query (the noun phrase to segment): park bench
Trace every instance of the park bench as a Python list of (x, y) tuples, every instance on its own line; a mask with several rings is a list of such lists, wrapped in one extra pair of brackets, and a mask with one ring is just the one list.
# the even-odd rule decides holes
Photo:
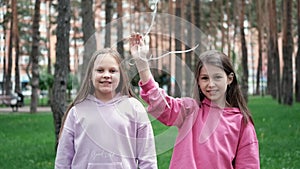
[(11, 107), (13, 112), (17, 112), (19, 107), (25, 106), (24, 105), (24, 96), (20, 93), (16, 93), (12, 95), (0, 95), (0, 100), (1, 104), (3, 104), (7, 106), (10, 106)]

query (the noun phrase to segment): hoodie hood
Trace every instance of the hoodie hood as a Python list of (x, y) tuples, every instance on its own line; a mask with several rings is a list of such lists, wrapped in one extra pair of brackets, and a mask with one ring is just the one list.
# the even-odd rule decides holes
[(99, 106), (106, 106), (118, 104), (118, 103), (127, 98), (129, 97), (125, 95), (121, 95), (119, 92), (117, 95), (116, 93), (116, 96), (110, 100), (106, 102), (104, 102), (98, 99), (93, 95), (89, 94), (86, 99), (86, 100), (94, 102)]

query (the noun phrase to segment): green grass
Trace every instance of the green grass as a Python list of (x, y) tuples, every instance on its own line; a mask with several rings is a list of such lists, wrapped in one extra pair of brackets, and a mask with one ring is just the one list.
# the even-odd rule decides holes
[(288, 106), (279, 105), (269, 97), (263, 99), (255, 97), (250, 99), (249, 106), (250, 110), (253, 112), (255, 126), (260, 145), (260, 154), (261, 164), (262, 168), (277, 169), (300, 169), (300, 126), (299, 122), (300, 118), (300, 104), (298, 103), (293, 105), (292, 107)]
[(50, 113), (34, 114), (12, 114), (6, 114), (0, 115), (0, 157), (0, 169), (42, 169), (53, 168), (53, 159), (55, 158), (54, 151), (54, 131), (52, 115)]
[[(54, 149), (54, 131), (52, 114), (48, 113), (28, 114), (24, 113), (0, 114), (0, 169), (53, 169), (55, 156)], [(300, 127), (299, 123), (300, 117), (300, 103), (294, 104), (292, 107), (288, 106), (279, 105), (269, 97), (249, 97), (249, 107), (253, 114), (256, 130), (260, 145), (260, 151), (261, 169), (296, 169), (300, 168)], [(164, 169), (168, 168), (170, 159), (172, 154), (172, 149), (159, 155), (158, 156), (159, 169)], [(169, 128), (161, 124), (155, 120), (152, 121), (154, 131), (156, 135), (167, 131)]]

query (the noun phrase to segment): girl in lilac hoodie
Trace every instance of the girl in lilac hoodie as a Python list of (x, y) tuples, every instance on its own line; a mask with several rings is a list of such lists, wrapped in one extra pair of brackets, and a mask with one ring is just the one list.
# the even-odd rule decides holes
[(132, 169), (136, 168), (145, 169), (156, 169), (157, 165), (154, 139), (152, 127), (147, 115), (146, 111), (141, 103), (136, 99), (132, 95), (125, 72), (121, 66), (121, 62), (119, 54), (115, 50), (109, 49), (104, 49), (95, 52), (91, 58), (87, 68), (87, 72), (77, 96), (71, 104), (65, 114), (60, 134), (55, 163), (55, 169)]
[(148, 52), (147, 46), (143, 42), (141, 35), (135, 34), (130, 38), (131, 51), (140, 75), (141, 96), (148, 104), (148, 112), (164, 124), (170, 126), (176, 126), (178, 129), (178, 135), (176, 139), (170, 165), (171, 169), (260, 169), (258, 141), (250, 112), (242, 95), (232, 66), (228, 57), (219, 51), (213, 50), (202, 53), (199, 57), (199, 62), (195, 70), (195, 81), (194, 98), (174, 98), (167, 95), (154, 80), (150, 71), (146, 56)]

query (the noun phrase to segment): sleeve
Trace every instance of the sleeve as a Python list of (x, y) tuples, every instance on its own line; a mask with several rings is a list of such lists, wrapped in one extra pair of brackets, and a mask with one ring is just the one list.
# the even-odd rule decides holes
[(198, 110), (196, 101), (190, 98), (175, 98), (168, 96), (164, 90), (158, 87), (159, 85), (155, 82), (153, 78), (149, 78), (151, 79), (147, 82), (143, 84), (140, 82), (139, 84), (142, 90), (141, 91), (141, 95), (142, 99), (146, 101), (148, 105), (148, 113), (149, 113), (157, 119), (164, 124), (168, 126), (175, 126), (180, 127), (186, 117), (187, 116), (193, 112), (197, 111)]
[(260, 169), (259, 150), (259, 146), (254, 126), (252, 122), (248, 122), (246, 125), (242, 124), (242, 132), (240, 136), (240, 140), (239, 145), (237, 151), (235, 162), (235, 168), (238, 169)]
[(134, 104), (134, 112), (135, 110), (138, 121), (137, 119), (137, 129), (136, 133), (137, 145), (137, 153), (136, 151), (137, 157), (138, 165), (140, 169), (157, 169), (157, 165), (155, 141), (154, 136), (153, 129), (151, 123), (149, 119), (146, 111), (144, 107), (138, 100), (134, 99), (133, 100), (135, 101), (131, 102)]
[(56, 156), (55, 163), (55, 169), (71, 169), (71, 165), (73, 157), (75, 152), (74, 147), (74, 123), (75, 119), (74, 114), (74, 109), (75, 108), (71, 109), (67, 117), (62, 130), (61, 136), (59, 139)]

